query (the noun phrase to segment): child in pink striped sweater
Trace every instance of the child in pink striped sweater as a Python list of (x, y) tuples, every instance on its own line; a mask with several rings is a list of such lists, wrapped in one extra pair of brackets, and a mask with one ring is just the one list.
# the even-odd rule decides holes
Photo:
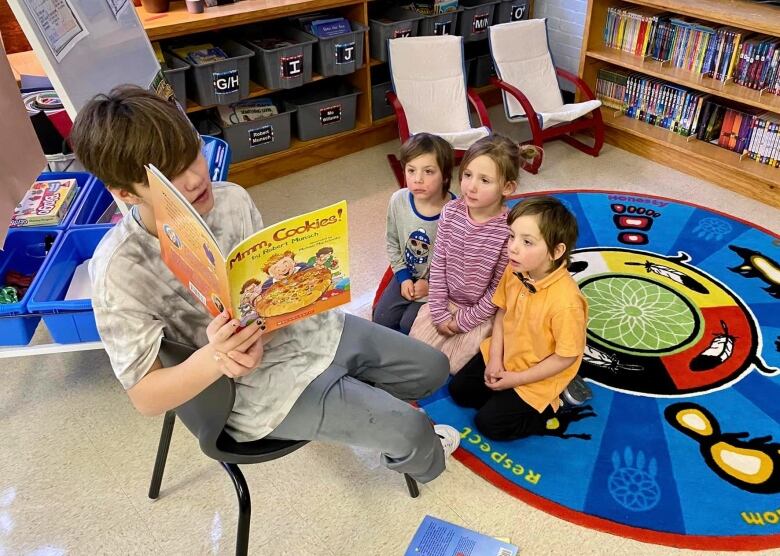
[(410, 331), (410, 335), (441, 350), (449, 357), (451, 373), (456, 373), (477, 353), (481, 341), (490, 335), (497, 307), (491, 301), (508, 261), (506, 247), (509, 231), (506, 221), (507, 210), (503, 201), (516, 190), (521, 160), (530, 161), (541, 153), (535, 146), (519, 146), (508, 138), (493, 134), (474, 143), (464, 156), (460, 166), (461, 197), (446, 204), (441, 214), (430, 272), (429, 303), (422, 307)]

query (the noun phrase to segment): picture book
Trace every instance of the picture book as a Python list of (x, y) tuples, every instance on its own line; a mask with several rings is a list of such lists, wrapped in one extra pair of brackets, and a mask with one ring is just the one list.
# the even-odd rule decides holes
[(461, 555), (478, 556), (516, 556), (518, 552), (518, 547), (509, 543), (428, 515), (423, 520), (416, 532), (404, 556), (457, 556)]
[(11, 222), (11, 227), (33, 226), (49, 226), (59, 224), (66, 214), (77, 192), (77, 182), (73, 177), (68, 179), (35, 181), (22, 200), (14, 210)]
[(152, 194), (162, 259), (179, 281), (215, 316), (226, 309), (245, 326), (259, 320), (270, 331), (349, 302), (350, 298), (347, 209), (345, 201), (271, 225), (245, 239), (226, 253), (222, 252), (214, 235), (194, 208), (158, 169), (151, 165), (146, 168)]

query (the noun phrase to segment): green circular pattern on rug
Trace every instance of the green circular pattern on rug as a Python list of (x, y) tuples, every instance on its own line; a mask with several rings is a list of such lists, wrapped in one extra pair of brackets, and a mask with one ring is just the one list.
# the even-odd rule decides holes
[(680, 294), (658, 283), (634, 276), (607, 275), (593, 278), (580, 288), (589, 302), (589, 331), (593, 336), (622, 351), (648, 353), (669, 353), (684, 346), (695, 336), (700, 318), (692, 304)]

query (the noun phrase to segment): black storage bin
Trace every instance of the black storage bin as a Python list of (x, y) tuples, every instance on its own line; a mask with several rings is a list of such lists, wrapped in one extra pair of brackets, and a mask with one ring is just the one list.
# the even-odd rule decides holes
[[(301, 30), (288, 26), (278, 25), (273, 28), (267, 25), (262, 25), (245, 32), (244, 36), (245, 44), (256, 54), (254, 62), (251, 67), (252, 80), (268, 89), (288, 89), (300, 86), (311, 81), (312, 77), (312, 46), (317, 42), (317, 38)], [(269, 37), (280, 38), (290, 42), (290, 45), (269, 48), (265, 48), (258, 42)]]
[(464, 41), (472, 41), (486, 39), (488, 36), (488, 29), (493, 20), (495, 8), (499, 0), (460, 0), (460, 6), (463, 10), (459, 17), (458, 34), (462, 36)]
[(490, 78), (496, 74), (493, 62), (490, 55), (481, 55), (472, 60), (468, 70), (468, 82), (470, 87), (481, 87), (489, 84)]
[(419, 36), (446, 35), (456, 35), (457, 31), (457, 23), (459, 15), (462, 11), (462, 8), (445, 13), (428, 16), (424, 16), (419, 25)]
[(227, 54), (229, 58), (215, 62), (190, 65), (190, 72), (184, 72), (188, 75), (187, 90), (194, 101), (203, 106), (234, 103), (249, 95), (249, 60), (254, 54), (251, 50), (232, 40), (226, 40), (215, 44)]
[(372, 119), (374, 121), (393, 115), (394, 111), (392, 106), (389, 102), (386, 97), (387, 92), (392, 91), (392, 82), (387, 81), (372, 85)]
[(495, 9), (494, 24), (498, 24), (530, 19), (530, 0), (502, 0)]
[(291, 117), (295, 110), (285, 108), (283, 112), (282, 103), (276, 102), (275, 104), (280, 113), (276, 115), (251, 121), (238, 123), (228, 126), (220, 122), (224, 139), (228, 142), (231, 148), (233, 162), (238, 162), (288, 149), (291, 141)]
[(295, 118), (296, 135), (302, 142), (350, 130), (355, 127), (357, 98), (360, 92), (344, 84), (340, 84), (336, 86), (323, 87), (316, 90), (312, 89), (290, 97), (285, 102), (285, 108), (297, 110)]
[(162, 65), (162, 70), (167, 80), (172, 87), (176, 98), (182, 106), (186, 106), (186, 72), (191, 66), (181, 59), (166, 52), (163, 54), (164, 58), (164, 62)]
[(387, 11), (380, 17), (370, 18), (370, 49), (372, 58), (385, 62), (388, 61), (388, 53), (387, 40), (404, 37), (417, 36), (420, 22), (424, 17), (411, 10), (392, 9)]
[(315, 51), (314, 66), (315, 72), (323, 76), (344, 75), (352, 73), (364, 65), (364, 38), (367, 28), (356, 22), (350, 20), (351, 32), (331, 37), (319, 38), (314, 47)]

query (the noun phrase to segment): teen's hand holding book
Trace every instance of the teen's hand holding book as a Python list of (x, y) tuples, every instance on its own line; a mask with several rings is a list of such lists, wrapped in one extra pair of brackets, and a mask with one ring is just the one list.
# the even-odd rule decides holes
[(216, 368), (220, 373), (232, 378), (245, 376), (253, 372), (262, 359), (263, 354), (262, 329), (258, 324), (259, 320), (239, 331), (239, 321), (235, 319), (229, 320), (227, 312), (223, 312), (212, 320), (207, 328), (208, 346), (212, 352), (212, 359)]

